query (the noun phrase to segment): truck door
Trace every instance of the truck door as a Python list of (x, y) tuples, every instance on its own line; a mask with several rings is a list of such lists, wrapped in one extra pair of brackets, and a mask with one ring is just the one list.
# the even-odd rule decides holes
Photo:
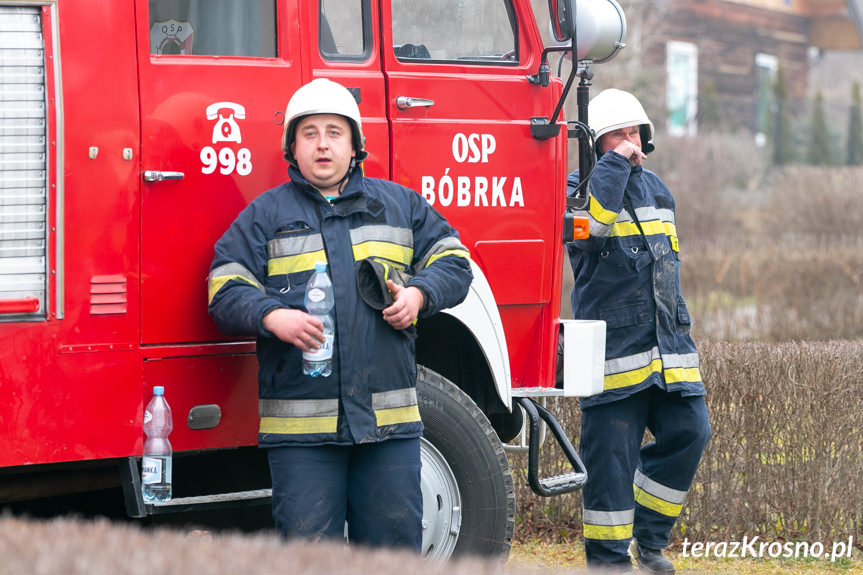
[(555, 166), (564, 161), (561, 138), (542, 141), (530, 138), (530, 117), (551, 115), (557, 91), (531, 84), (526, 77), (537, 72), (540, 46), (529, 3), (510, 0), (441, 0), (419, 4), (407, 0), (382, 0), (383, 56), (388, 94), (388, 112), (392, 129), (391, 179), (419, 191), (454, 225), (488, 279), (498, 303), (508, 341), (514, 387), (537, 385), (537, 374), (550, 372), (551, 359), (545, 351), (553, 348), (547, 339), (554, 335), (549, 315), (558, 316), (551, 283), (554, 267), (560, 265), (560, 248), (552, 240), (562, 210)]
[(363, 163), (364, 173), (371, 177), (389, 178), (389, 128), (386, 116), (386, 87), (381, 64), (378, 6), (378, 0), (320, 0), (304, 3), (307, 21), (316, 22), (317, 26), (305, 27), (302, 32), (308, 34), (308, 40), (304, 39), (304, 45), (311, 46), (309, 58), (315, 77), (326, 77), (343, 85), (351, 90), (358, 102), (369, 156)]
[(251, 199), (286, 179), (286, 165), (279, 151), (284, 108), (291, 93), (301, 85), (299, 25), (296, 2), (209, 0), (136, 0), (141, 119), (141, 169), (143, 182), (141, 196), (141, 334), (143, 344), (216, 341), (224, 339), (207, 315), (207, 273), (213, 254), (213, 244)]

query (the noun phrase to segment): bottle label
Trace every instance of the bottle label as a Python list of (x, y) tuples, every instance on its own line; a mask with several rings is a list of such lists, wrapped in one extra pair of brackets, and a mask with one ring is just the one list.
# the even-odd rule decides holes
[(314, 288), (309, 289), (307, 293), (307, 297), (310, 302), (316, 303), (321, 302), (326, 296), (324, 289), (312, 287)]
[(162, 471), (163, 459), (161, 458), (144, 456), (142, 459), (142, 484), (148, 484), (159, 483), (162, 478)]
[(334, 339), (334, 334), (325, 334), (325, 342), (315, 351), (303, 351), (303, 359), (316, 362), (329, 360), (332, 356)]
[(145, 410), (144, 414), (143, 423), (145, 424), (149, 423), (153, 420), (153, 416), (151, 412), (149, 410)]

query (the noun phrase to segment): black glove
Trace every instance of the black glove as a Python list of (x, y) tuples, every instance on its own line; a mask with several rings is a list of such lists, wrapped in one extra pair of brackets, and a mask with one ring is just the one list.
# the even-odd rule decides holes
[[(407, 274), (389, 264), (373, 258), (367, 258), (360, 261), (357, 270), (357, 285), (361, 297), (372, 309), (381, 310), (392, 305), (394, 299), (386, 284), (387, 280), (391, 280), (397, 285), (404, 287), (411, 277)], [(402, 331), (406, 337), (412, 337), (416, 332), (416, 326), (412, 325)]]

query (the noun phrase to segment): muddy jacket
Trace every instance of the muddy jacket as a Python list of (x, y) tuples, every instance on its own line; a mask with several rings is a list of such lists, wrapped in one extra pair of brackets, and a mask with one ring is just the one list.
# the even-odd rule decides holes
[[(652, 385), (689, 395), (704, 394), (696, 348), (690, 334), (690, 316), (680, 290), (679, 258), (673, 197), (658, 176), (640, 166), (632, 168), (626, 158), (612, 151), (601, 155), (590, 181), (589, 203), (585, 211), (572, 210), (575, 215), (589, 218), (590, 238), (573, 242), (568, 246), (575, 282), (572, 294), (573, 313), (576, 319), (604, 320), (606, 324), (606, 353), (604, 393), (580, 400), (582, 408), (621, 399)], [(570, 194), (579, 181), (576, 171), (568, 179)]]
[[(421, 436), (422, 429), (415, 391), (416, 371), (414, 339), (386, 324), (380, 311), (370, 308), (359, 296), (356, 276), (357, 262), (370, 257), (381, 258), (412, 275), (407, 285), (420, 288), (426, 299), (420, 318), (463, 301), (472, 278), (467, 249), (460, 243), (457, 232), (419, 194), (388, 181), (366, 178), (356, 169), (339, 198), (328, 201), (293, 168), (289, 169), (291, 181), (260, 195), (237, 218), (216, 245), (209, 277), (209, 313), (221, 330), (228, 334), (257, 336), (260, 422), (259, 444), (263, 446), (336, 444), (345, 445)], [(334, 290), (335, 338), (332, 375), (313, 378), (302, 373), (302, 351), (276, 338), (263, 327), (262, 318), (276, 308), (304, 309), (304, 293), (316, 261), (326, 261)]]

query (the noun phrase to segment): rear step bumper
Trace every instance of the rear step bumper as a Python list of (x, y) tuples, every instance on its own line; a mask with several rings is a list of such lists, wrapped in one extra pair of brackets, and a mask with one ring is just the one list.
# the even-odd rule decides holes
[(271, 499), (272, 489), (255, 490), (199, 496), (176, 498), (167, 501), (145, 504), (148, 514), (161, 514), (214, 509), (240, 505), (269, 504)]
[(138, 466), (138, 458), (130, 457), (123, 460), (121, 467), (122, 482), (127, 514), (131, 517), (142, 518), (146, 516), (234, 507), (255, 505), (270, 504), (272, 493), (272, 489), (262, 489), (188, 497), (176, 498), (163, 502), (145, 503), (142, 497), (140, 472)]

